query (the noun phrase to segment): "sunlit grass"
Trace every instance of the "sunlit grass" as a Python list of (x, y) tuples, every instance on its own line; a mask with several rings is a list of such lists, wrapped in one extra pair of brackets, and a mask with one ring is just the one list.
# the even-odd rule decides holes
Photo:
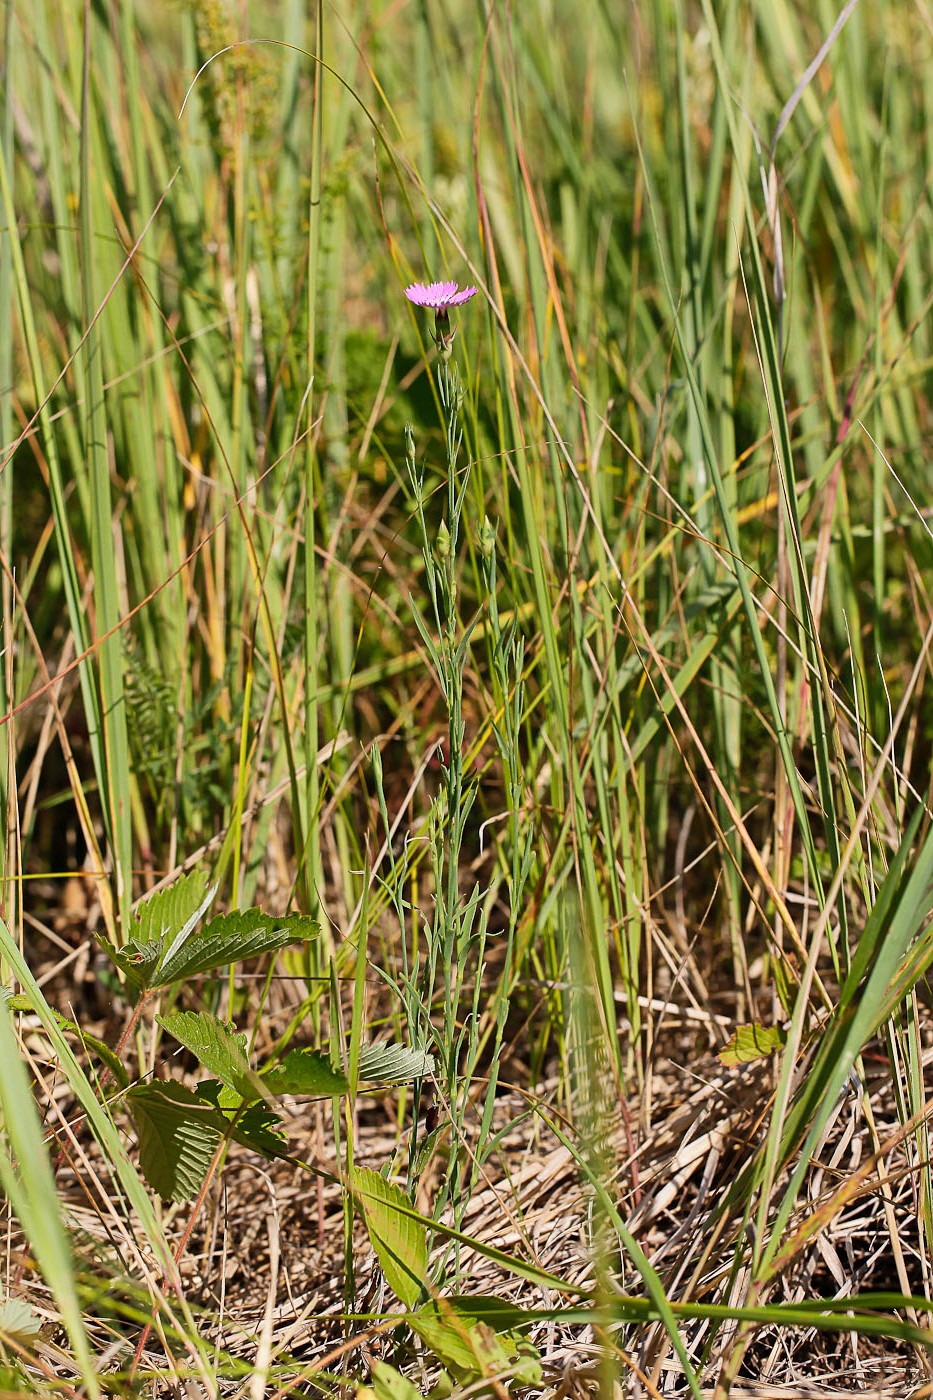
[[(928, 483), (930, 34), (919, 12), (854, 8), (811, 73), (836, 17), (785, 4), (688, 8), (673, 0), (618, 15), (600, 0), (339, 5), (100, 7), (16, 1), (4, 11), (0, 272), (0, 359), (4, 969), (33, 1010), (17, 1022), (40, 1116), (3, 1139), (4, 1190), (33, 1251), (8, 1264), (4, 1294), (55, 1298), (76, 1370), (129, 1390), (144, 1323), (107, 1357), (104, 1327), (75, 1321), (83, 1252), (64, 1183), (48, 1239), (32, 1237), (42, 1211), (11, 1173), (39, 1163), (40, 1122), (54, 1175), (79, 1141), (99, 1172), (94, 1211), (110, 1191), (139, 1253), (126, 1261), (175, 1375), (198, 1375), (209, 1392), (244, 1373), (219, 1299), (174, 1272), (209, 1217), (200, 1199), (186, 1225), (150, 1203), (95, 1057), (52, 1012), (116, 1046), (134, 1000), (89, 935), (125, 942), (135, 901), (197, 867), (218, 884), (221, 905), (313, 915), (321, 937), (262, 966), (158, 990), (158, 1010), (197, 1009), (236, 1023), (258, 1064), (307, 1046), (329, 1055), (350, 1089), (309, 1112), (314, 1146), (295, 1155), (344, 1313), (373, 1315), (315, 1339), (310, 1367), (256, 1310), (241, 1324), (266, 1394), (368, 1376), (358, 1356), (395, 1305), (359, 1281), (362, 1218), (387, 1276), (385, 1224), (353, 1172), (384, 1169), (404, 1246), (436, 1248), (419, 1302), (442, 1309), (437, 1290), (483, 1292), (463, 1257), (521, 1276), (552, 1321), (589, 1309), (614, 1375), (673, 1395), (753, 1374), (761, 1328), (847, 1328), (925, 1349), (933, 1217), (924, 1080), (930, 896), (928, 659), (931, 625)], [(753, 1124), (723, 1181), (712, 1173), (672, 1260), (651, 1232), (665, 1172), (640, 1178), (673, 1104), (671, 1063), (692, 1090), (761, 1045)], [(565, 1260), (543, 1267), (523, 1204), (499, 1218), (508, 1246), (470, 1208), (517, 1170), (505, 1105), (520, 1118), (528, 1153), (558, 1146), (589, 1205), (594, 1274), (582, 1285)], [(886, 1267), (863, 1276), (853, 1254), (847, 1287), (891, 1295), (850, 1318), (819, 1311), (807, 1260), (830, 1258), (831, 1228), (860, 1191), (877, 1201)], [(375, 1039), (433, 1053), (436, 1075), (392, 1090), (387, 1129), (377, 1134), (358, 1095), (361, 1047)], [(430, 318), (403, 298), (406, 284), (446, 278), (480, 289), (453, 317), (456, 413)], [(123, 1058), (130, 1080), (197, 1077), (156, 1021), (140, 1016)], [(523, 1364), (512, 1347), (451, 1358), (426, 1313), (413, 1331), (459, 1383)], [(831, 1195), (810, 1194), (838, 1140), (847, 1084), (860, 1094), (862, 1165), (834, 1159)], [(52, 1386), (42, 1355), (24, 1343), (3, 1384)], [(19, 1115), (26, 1079), (13, 1075), (2, 1111)], [(57, 1105), (35, 1056), (54, 1059)], [(905, 1220), (892, 1173), (916, 1194)], [(877, 1126), (879, 1094), (899, 1128)]]

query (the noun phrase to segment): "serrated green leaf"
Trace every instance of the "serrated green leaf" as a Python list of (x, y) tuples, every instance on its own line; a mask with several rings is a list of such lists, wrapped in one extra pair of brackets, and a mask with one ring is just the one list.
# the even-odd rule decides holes
[(192, 1199), (200, 1191), (222, 1135), (216, 1119), (216, 1110), (201, 1100), (184, 1085), (171, 1080), (134, 1087), (127, 1093), (127, 1102), (137, 1128), (141, 1169), (151, 1187), (165, 1200), (176, 1202)]
[(766, 1026), (760, 1023), (738, 1025), (728, 1043), (718, 1051), (720, 1062), (727, 1066), (734, 1066), (764, 1058), (782, 1049), (787, 1043), (787, 1033), (778, 1026)]
[(235, 1033), (215, 1016), (208, 1012), (179, 1011), (168, 1015), (159, 1015), (155, 1019), (169, 1034), (192, 1052), (203, 1066), (243, 1099), (252, 1100), (262, 1096), (263, 1086), (257, 1075), (250, 1069), (246, 1049), (246, 1036), (242, 1033)]
[(287, 1137), (279, 1125), (281, 1121), (279, 1116), (265, 1105), (253, 1104), (245, 1109), (237, 1118), (231, 1134), (235, 1141), (270, 1158), (281, 1157), (287, 1148)]
[[(276, 1095), (287, 1094), (308, 1097), (331, 1097), (349, 1093), (349, 1085), (344, 1074), (334, 1068), (325, 1053), (309, 1049), (292, 1050), (280, 1064), (262, 1072), (262, 1079), (268, 1091)], [(434, 1064), (432, 1057), (424, 1051), (394, 1045), (380, 1044), (361, 1047), (359, 1070), (360, 1087), (364, 1089), (367, 1084), (403, 1083), (433, 1072)]]
[(196, 1091), (198, 1099), (216, 1109), (222, 1116), (220, 1121), (233, 1140), (270, 1158), (281, 1157), (287, 1145), (286, 1135), (279, 1125), (281, 1121), (279, 1115), (263, 1104), (253, 1104), (244, 1108), (244, 1100), (234, 1091), (215, 1079), (198, 1084)]
[(421, 1295), (427, 1272), (428, 1251), (425, 1226), (408, 1214), (412, 1209), (409, 1199), (399, 1187), (368, 1168), (353, 1168), (348, 1175), (348, 1183), (362, 1212), (373, 1248), (389, 1285), (406, 1307), (413, 1308)]
[(141, 943), (156, 942), (167, 952), (178, 936), (194, 926), (203, 916), (210, 904), (216, 891), (208, 889), (208, 878), (205, 871), (197, 869), (187, 875), (183, 875), (169, 887), (151, 896), (137, 907), (133, 936)]
[(320, 1052), (308, 1049), (298, 1049), (290, 1052), (280, 1064), (262, 1072), (261, 1079), (268, 1092), (277, 1095), (286, 1094), (308, 1097), (332, 1097), (346, 1094), (350, 1088), (342, 1072), (333, 1069), (328, 1058)]
[(358, 1075), (362, 1082), (392, 1084), (409, 1082), (414, 1079), (428, 1077), (434, 1070), (434, 1058), (426, 1051), (393, 1044), (371, 1044), (361, 1046)]
[(218, 1108), (229, 1121), (243, 1107), (243, 1099), (241, 1095), (218, 1080), (211, 1079), (202, 1081), (194, 1087), (198, 1097)]
[(208, 891), (198, 909), (170, 941), (166, 940), (165, 952), (156, 970), (155, 976), (160, 985), (186, 974), (182, 972), (167, 977), (165, 970), (180, 959), (184, 961), (185, 949), (195, 936), (195, 930), (213, 899), (217, 887)]
[(299, 942), (308, 942), (319, 935), (319, 926), (313, 918), (295, 914), (277, 917), (252, 908), (220, 916), (211, 920), (197, 933), (190, 930), (183, 943), (176, 939), (170, 952), (159, 965), (152, 985), (163, 985), (198, 975)]
[(161, 984), (158, 976), (161, 965), (172, 958), (183, 945), (212, 902), (217, 888), (208, 889), (206, 872), (196, 870), (187, 876), (183, 876), (170, 887), (153, 895), (138, 907), (129, 938), (123, 948), (118, 949), (103, 940), (98, 940), (131, 983), (141, 989)]

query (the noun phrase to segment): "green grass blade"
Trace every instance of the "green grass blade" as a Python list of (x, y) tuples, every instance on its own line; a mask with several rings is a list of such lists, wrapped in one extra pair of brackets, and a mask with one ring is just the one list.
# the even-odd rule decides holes
[(93, 159), (94, 138), (90, 63), (93, 17), (88, 10), (84, 47), (81, 122), (81, 193), (80, 204), (82, 309), (87, 330), (82, 352), (84, 369), (86, 466), (90, 480), (91, 520), (91, 551), (94, 574), (95, 626), (102, 638), (97, 649), (100, 690), (100, 721), (102, 728), (101, 770), (99, 774), (105, 817), (112, 850), (116, 907), (119, 911), (121, 936), (125, 939), (131, 921), (132, 885), (131, 782), (123, 676), (122, 640), (118, 630), (121, 614), (116, 568), (117, 553), (110, 484), (107, 417), (103, 384), (101, 327), (96, 320), (99, 258), (94, 211), (101, 177)]
[(0, 1059), (5, 1067), (0, 1078), (0, 1182), (17, 1215), (54, 1298), (88, 1394), (95, 1398), (102, 1394), (85, 1326), (72, 1257), (61, 1213), (55, 1182), (41, 1127), (9, 1011), (0, 996)]

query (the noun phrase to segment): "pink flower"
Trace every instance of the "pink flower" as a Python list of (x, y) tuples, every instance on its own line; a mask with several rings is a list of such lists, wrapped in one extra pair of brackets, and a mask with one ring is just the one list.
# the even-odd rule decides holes
[(449, 308), (463, 304), (475, 296), (478, 289), (474, 286), (465, 287), (462, 291), (458, 289), (458, 283), (451, 281), (439, 281), (426, 285), (416, 282), (405, 289), (405, 296), (416, 305), (431, 309), (440, 315), (446, 315)]

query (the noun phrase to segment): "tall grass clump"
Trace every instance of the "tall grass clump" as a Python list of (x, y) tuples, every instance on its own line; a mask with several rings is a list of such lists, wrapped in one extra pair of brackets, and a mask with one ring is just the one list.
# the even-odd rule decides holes
[(459, 1391), (725, 1396), (758, 1384), (792, 1392), (925, 1394), (930, 1369), (933, 1213), (928, 1094), (933, 871), (928, 371), (930, 352), (929, 25), (912, 9), (657, 1), (622, 15), (597, 0), (568, 0), (141, 5), (9, 0), (0, 36), (0, 605), (3, 635), (0, 888), (0, 1184), (7, 1244), (0, 1294), (0, 1388), (11, 1393), (402, 1396)]

